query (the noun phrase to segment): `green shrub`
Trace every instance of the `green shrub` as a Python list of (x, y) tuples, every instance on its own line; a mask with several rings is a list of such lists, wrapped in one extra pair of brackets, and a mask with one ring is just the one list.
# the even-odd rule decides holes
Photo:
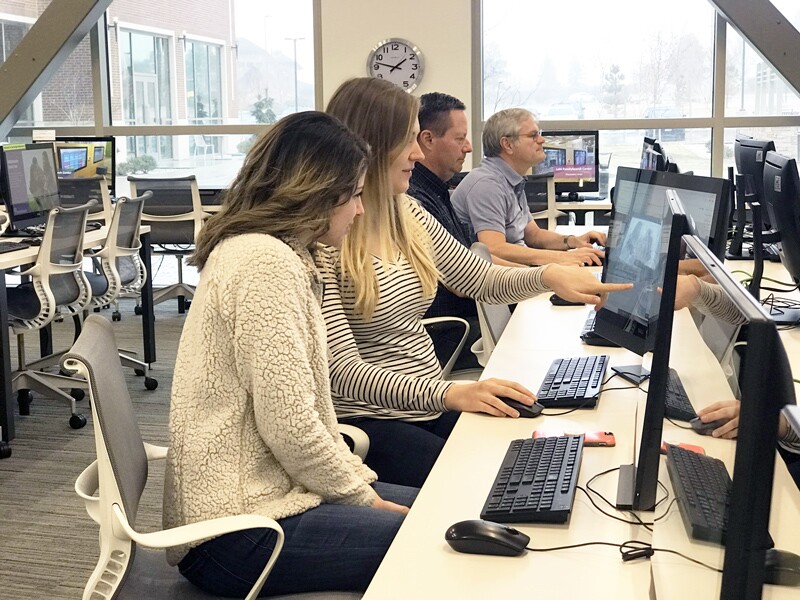
[(158, 166), (155, 158), (149, 155), (143, 155), (131, 158), (130, 160), (117, 165), (117, 170), (118, 174), (123, 176), (140, 173), (145, 174), (153, 170)]

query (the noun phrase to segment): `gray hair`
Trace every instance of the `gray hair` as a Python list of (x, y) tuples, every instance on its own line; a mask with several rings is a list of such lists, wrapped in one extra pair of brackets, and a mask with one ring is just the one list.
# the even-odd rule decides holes
[(484, 156), (489, 157), (500, 156), (502, 148), (500, 142), (502, 137), (515, 137), (519, 132), (520, 123), (529, 118), (535, 119), (534, 115), (526, 109), (522, 108), (510, 108), (498, 112), (492, 115), (486, 122), (483, 131), (482, 139)]

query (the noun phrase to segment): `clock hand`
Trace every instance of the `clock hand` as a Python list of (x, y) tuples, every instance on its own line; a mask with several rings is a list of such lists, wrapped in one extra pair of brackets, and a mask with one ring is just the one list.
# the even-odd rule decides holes
[(395, 70), (393, 69), (396, 68), (391, 65), (384, 63), (376, 62), (376, 64), (383, 66), (389, 67), (391, 70)]
[(397, 69), (405, 62), (406, 62), (407, 58), (405, 58), (396, 65), (390, 69), (390, 73)]

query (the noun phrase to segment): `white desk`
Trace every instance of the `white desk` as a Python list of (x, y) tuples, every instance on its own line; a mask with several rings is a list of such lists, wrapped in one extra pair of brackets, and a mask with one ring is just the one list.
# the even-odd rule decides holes
[[(544, 598), (557, 597), (648, 598), (712, 598), (718, 595), (721, 576), (672, 555), (657, 553), (653, 559), (623, 563), (615, 548), (595, 546), (545, 553), (529, 553), (513, 558), (455, 553), (443, 539), (447, 527), (460, 520), (477, 519), (510, 440), (529, 436), (534, 428), (573, 433), (602, 430), (615, 432), (617, 448), (585, 448), (578, 485), (600, 472), (633, 461), (636, 405), (639, 410), (639, 428), (644, 410), (645, 394), (635, 389), (610, 390), (630, 384), (616, 377), (607, 384), (596, 408), (559, 416), (546, 416), (533, 419), (502, 419), (463, 413), (369, 588), (365, 598), (498, 598), (510, 594)], [(536, 391), (552, 358), (605, 353), (611, 355), (610, 365), (637, 364), (641, 358), (623, 349), (585, 346), (578, 337), (588, 307), (552, 307), (544, 294), (518, 305), (484, 372), (484, 377), (512, 378)], [(531, 546), (540, 548), (592, 541), (621, 542), (632, 539), (652, 542), (657, 547), (673, 548), (712, 564), (722, 565), (723, 548), (688, 539), (677, 506), (672, 506), (667, 517), (656, 524), (653, 535), (642, 527), (620, 523), (600, 514), (578, 490), (569, 524), (520, 524), (514, 526), (531, 536)], [(703, 344), (687, 310), (675, 314), (672, 360), (696, 408), (729, 396), (729, 390), (717, 362)], [(781, 460), (777, 459), (771, 531), (778, 547), (800, 553), (800, 497)], [(676, 442), (691, 441), (732, 465), (735, 442), (702, 437), (664, 422), (663, 439)], [(594, 484), (613, 503), (617, 482), (617, 474), (606, 475)], [(765, 586), (766, 598), (797, 597), (797, 589)], [(662, 457), (660, 479), (669, 488), (669, 477)], [(639, 513), (644, 521), (652, 521), (653, 513)], [(664, 515), (667, 505), (660, 505), (654, 516)]]

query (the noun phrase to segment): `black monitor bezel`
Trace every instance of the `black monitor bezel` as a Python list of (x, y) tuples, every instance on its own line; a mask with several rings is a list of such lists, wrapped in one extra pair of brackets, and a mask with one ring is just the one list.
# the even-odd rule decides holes
[[(773, 140), (758, 139), (745, 134), (736, 134), (734, 148), (734, 161), (737, 173), (744, 176), (746, 181), (753, 186), (753, 190), (748, 190), (745, 184), (745, 192), (752, 192), (747, 196), (755, 195), (755, 200), (748, 197), (748, 201), (756, 201), (765, 205), (764, 192), (763, 172), (768, 152), (775, 151), (775, 145)], [(774, 217), (771, 208), (767, 205), (766, 215), (762, 214), (764, 227), (768, 229), (774, 225)], [(750, 151), (752, 151), (752, 161), (748, 160), (747, 165), (743, 164)], [(762, 152), (762, 161), (757, 160), (758, 151)], [(756, 168), (756, 173), (747, 172), (754, 167)], [(760, 164), (760, 168), (756, 167)]]
[(747, 351), (741, 367), (739, 381), (741, 402), (738, 433), (730, 498), (730, 507), (720, 598), (754, 599), (761, 598), (765, 572), (765, 556), (769, 539), (768, 530), (775, 461), (779, 413), (783, 406), (796, 403), (790, 365), (775, 323), (763, 307), (719, 262), (704, 246), (701, 240), (693, 236), (685, 236), (685, 242), (744, 318), (747, 331)]
[(67, 143), (71, 142), (84, 143), (111, 143), (111, 151), (107, 153), (103, 160), (110, 157), (111, 165), (111, 172), (106, 178), (108, 188), (112, 199), (115, 195), (116, 159), (116, 139), (112, 136), (100, 136), (96, 137), (90, 136), (56, 136), (54, 141), (57, 149), (60, 142)]
[[(7, 161), (8, 153), (23, 150), (37, 150), (50, 151), (53, 168), (53, 174), (57, 181), (57, 157), (53, 142), (18, 144), (10, 144), (0, 147), (0, 188), (10, 223), (9, 228), (12, 231), (38, 225), (42, 225), (46, 222), (48, 212), (39, 210), (19, 213), (14, 205)], [(58, 197), (53, 205), (58, 206)]]
[[(624, 167), (618, 167), (616, 189), (620, 190), (619, 183), (623, 181), (653, 185), (680, 190), (685, 189), (717, 195), (717, 204), (710, 232), (709, 245), (715, 255), (723, 259), (727, 241), (727, 231), (729, 203), (729, 182), (724, 179)], [(657, 325), (657, 320), (652, 320), (646, 325), (642, 324), (635, 330), (627, 330), (619, 315), (604, 307), (599, 310), (596, 317), (595, 330), (597, 334), (641, 355), (653, 349), (656, 337), (654, 329)], [(607, 259), (603, 268), (603, 280), (606, 281), (609, 264), (613, 260), (614, 248), (607, 244)], [(613, 235), (613, 228), (616, 221), (616, 206), (612, 206), (609, 234), (610, 239)]]
[[(96, 145), (93, 149), (93, 164), (101, 162), (105, 159), (105, 149), (104, 145)], [(97, 156), (98, 150), (100, 150), (102, 155), (98, 160)]]
[[(763, 184), (764, 188), (764, 201), (773, 220), (772, 225), (779, 234), (778, 249), (780, 258), (783, 265), (796, 284), (800, 282), (800, 225), (797, 220), (800, 215), (800, 176), (798, 172), (796, 159), (790, 158), (769, 150), (765, 156)], [(770, 173), (773, 169), (779, 171), (781, 175), (781, 188), (780, 192), (775, 192), (775, 184), (768, 185), (768, 178), (772, 184), (775, 176)], [(790, 178), (785, 177), (788, 170)], [(780, 198), (780, 202), (775, 202), (776, 198)]]
[(554, 181), (555, 187), (555, 192), (559, 195), (572, 192), (583, 193), (591, 193), (599, 191), (600, 166), (599, 149), (599, 130), (546, 130), (543, 134), (546, 141), (548, 137), (563, 136), (593, 136), (595, 144), (594, 159), (595, 176), (593, 180), (585, 181), (583, 186), (579, 185), (579, 182), (564, 182)]

